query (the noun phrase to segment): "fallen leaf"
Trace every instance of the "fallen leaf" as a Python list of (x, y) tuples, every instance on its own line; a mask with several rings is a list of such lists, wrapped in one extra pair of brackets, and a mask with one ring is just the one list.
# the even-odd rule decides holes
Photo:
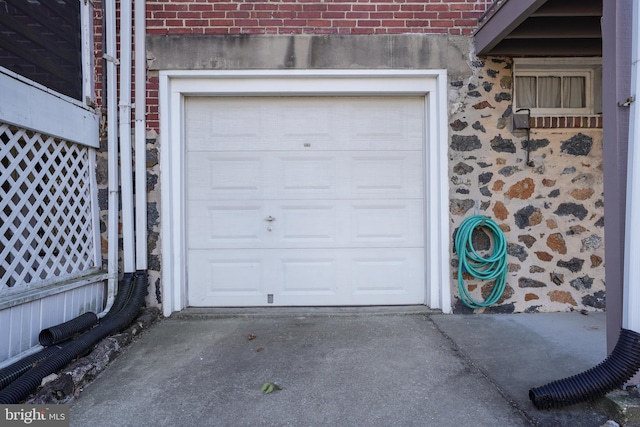
[(260, 352), (264, 350), (264, 348), (265, 347), (261, 346), (257, 348), (256, 351), (256, 352)]
[(254, 340), (256, 337), (257, 336), (251, 333), (250, 332), (247, 336), (247, 339), (250, 340)]
[(261, 390), (264, 394), (268, 394), (274, 391), (275, 390), (282, 390), (282, 388), (278, 385), (274, 383), (268, 382), (267, 382), (262, 385)]

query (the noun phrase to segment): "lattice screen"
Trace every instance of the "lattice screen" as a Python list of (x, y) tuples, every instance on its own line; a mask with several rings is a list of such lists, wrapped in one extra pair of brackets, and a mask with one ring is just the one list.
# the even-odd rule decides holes
[(50, 279), (71, 277), (94, 266), (94, 251), (92, 211), (90, 148), (34, 132), (0, 123), (0, 294), (20, 288), (50, 282)]

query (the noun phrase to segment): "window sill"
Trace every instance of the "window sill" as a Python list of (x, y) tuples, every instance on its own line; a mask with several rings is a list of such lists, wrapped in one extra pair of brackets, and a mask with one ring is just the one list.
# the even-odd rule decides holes
[(602, 128), (602, 115), (585, 115), (581, 116), (538, 116), (530, 117), (530, 128), (548, 128), (552, 129), (559, 128)]

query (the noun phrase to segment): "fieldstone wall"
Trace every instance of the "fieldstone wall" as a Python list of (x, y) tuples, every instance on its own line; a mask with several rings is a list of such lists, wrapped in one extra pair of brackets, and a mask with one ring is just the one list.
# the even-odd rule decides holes
[[(462, 221), (475, 213), (488, 216), (499, 224), (508, 242), (508, 273), (506, 290), (496, 305), (475, 311), (501, 313), (582, 310), (599, 310), (605, 308), (604, 230), (602, 130), (596, 127), (600, 120), (589, 118), (584, 120), (584, 126), (576, 126), (573, 120), (565, 120), (531, 121), (535, 125), (548, 123), (547, 127), (531, 127), (529, 141), (525, 130), (514, 129), (512, 122), (512, 62), (505, 58), (488, 58), (472, 62), (473, 77), (449, 81), (450, 129), (449, 155), (452, 289), (455, 313), (472, 311), (458, 298), (457, 277), (458, 259), (453, 247), (454, 234)], [(475, 299), (482, 301), (490, 294), (493, 284), (475, 280), (465, 274), (465, 284)], [(477, 229), (473, 237), (477, 249), (491, 251), (491, 240), (482, 229)], [(527, 165), (527, 140), (531, 159)]]
[(147, 225), (148, 267), (149, 286), (148, 305), (153, 306), (161, 307), (162, 300), (161, 289), (161, 256), (160, 227), (160, 183), (158, 135), (153, 129), (147, 132), (147, 151), (146, 155), (147, 175)]
[[(161, 271), (160, 256), (160, 220), (159, 216), (160, 206), (159, 175), (159, 164), (157, 140), (157, 133), (152, 130), (147, 132), (146, 168), (147, 172), (146, 178), (147, 186), (147, 234), (149, 290), (146, 303), (147, 307), (160, 307), (162, 300), (160, 275)], [(107, 268), (108, 247), (110, 243), (107, 238), (108, 210), (108, 169), (107, 140), (103, 137), (100, 149), (97, 153), (96, 160), (97, 165), (96, 174), (98, 189), (99, 214), (101, 237), (101, 247), (103, 263), (103, 268)], [(117, 242), (119, 249), (119, 265), (122, 270), (122, 238)], [(119, 208), (121, 209), (121, 200)]]

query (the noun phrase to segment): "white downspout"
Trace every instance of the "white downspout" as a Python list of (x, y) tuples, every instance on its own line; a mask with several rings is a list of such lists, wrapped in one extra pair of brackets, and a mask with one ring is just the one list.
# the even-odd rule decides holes
[(120, 5), (120, 49), (121, 53), (120, 68), (120, 99), (119, 106), (120, 120), (119, 125), (121, 173), (122, 187), (122, 218), (123, 252), (124, 273), (135, 273), (134, 231), (133, 218), (133, 185), (131, 127), (131, 98), (132, 40), (132, 0), (121, 0)]
[(640, 264), (639, 260), (640, 252), (640, 112), (639, 106), (640, 70), (638, 62), (640, 58), (640, 7), (639, 2), (633, 1), (632, 33), (631, 94), (634, 100), (630, 106), (627, 177), (625, 229), (624, 274), (623, 309), (622, 327), (640, 333)]
[(104, 54), (106, 62), (107, 91), (106, 95), (107, 109), (108, 171), (108, 252), (107, 256), (108, 286), (106, 309), (98, 315), (102, 318), (110, 309), (114, 300), (118, 282), (118, 228), (119, 194), (118, 187), (119, 183), (118, 174), (118, 145), (117, 132), (118, 128), (117, 91), (117, 63), (116, 40), (116, 0), (106, 0), (104, 9), (106, 25), (106, 48)]
[(136, 219), (135, 223), (136, 233), (136, 271), (147, 270), (147, 239), (146, 235), (147, 225), (146, 150), (146, 35), (146, 15), (145, 0), (135, 0), (134, 14), (135, 38), (135, 151), (136, 155), (135, 168), (136, 183), (135, 187), (136, 207)]

